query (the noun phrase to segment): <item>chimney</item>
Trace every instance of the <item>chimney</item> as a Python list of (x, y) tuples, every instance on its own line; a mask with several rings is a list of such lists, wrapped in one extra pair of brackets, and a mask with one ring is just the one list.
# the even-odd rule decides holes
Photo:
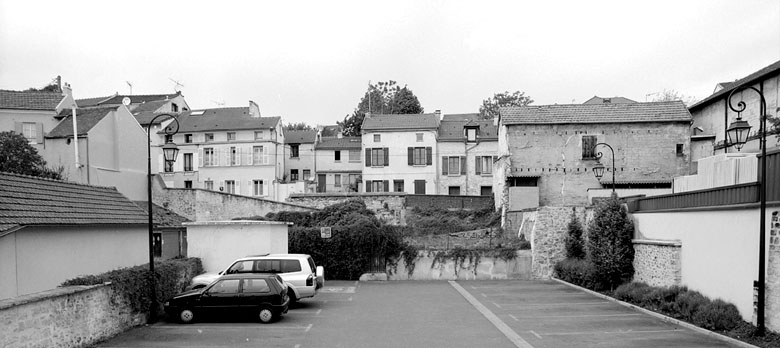
[(58, 90), (62, 92), (63, 90), (62, 88), (61, 75), (59, 75), (56, 77), (56, 81), (58, 88)]
[(434, 114), (436, 115), (437, 119), (437, 120), (441, 120), (441, 110), (435, 110)]
[(249, 116), (253, 118), (257, 118), (261, 117), (261, 115), (258, 104), (250, 100), (249, 103)]

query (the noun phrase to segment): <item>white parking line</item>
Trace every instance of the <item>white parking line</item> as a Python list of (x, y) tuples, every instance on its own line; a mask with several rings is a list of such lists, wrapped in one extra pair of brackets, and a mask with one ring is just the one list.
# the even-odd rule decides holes
[(605, 331), (583, 332), (574, 332), (552, 333), (542, 333), (542, 335), (549, 336), (556, 336), (579, 335), (612, 335), (631, 334), (652, 333), (675, 332), (679, 332), (681, 329), (670, 329), (666, 330), (632, 330), (610, 331)]
[(510, 317), (516, 321), (519, 321), (518, 318), (511, 314), (509, 314), (509, 318)]
[(518, 318), (510, 314), (509, 316), (516, 320), (523, 319), (529, 319), (533, 320), (538, 319), (555, 319), (559, 318), (563, 319), (572, 318), (594, 318), (617, 317), (621, 317), (642, 316), (642, 314), (636, 313), (631, 314), (597, 314), (575, 315), (564, 315), (542, 316), (522, 317)]
[(454, 281), (449, 281), (450, 284), (473, 306), (484, 316), (518, 348), (535, 348), (527, 342), (508, 326), (499, 318), (467, 291)]
[(300, 348), (301, 345), (299, 344), (297, 344), (293, 347), (296, 348)]
[(212, 329), (217, 330), (245, 330), (249, 328), (254, 329), (278, 329), (301, 330), (305, 330), (310, 327), (304, 326), (297, 326), (267, 325), (258, 324), (240, 325), (195, 325), (189, 324), (191, 325), (152, 325), (147, 327), (152, 329), (163, 330), (199, 330), (199, 332)]
[(539, 339), (543, 339), (542, 338), (540, 335), (533, 331), (528, 331)]
[(483, 298), (487, 298), (487, 295), (483, 293), (480, 293)]
[(502, 306), (510, 307), (513, 306), (527, 307), (528, 306), (560, 306), (581, 305), (585, 305), (606, 304), (610, 302), (606, 301), (593, 301), (591, 302), (570, 302), (548, 303), (506, 303), (500, 304), (493, 302), (498, 308), (502, 308)]
[(494, 302), (492, 302), (497, 308), (501, 309), (502, 307), (498, 304)]
[(305, 332), (309, 332), (311, 329), (313, 325), (314, 324), (309, 324), (305, 331)]

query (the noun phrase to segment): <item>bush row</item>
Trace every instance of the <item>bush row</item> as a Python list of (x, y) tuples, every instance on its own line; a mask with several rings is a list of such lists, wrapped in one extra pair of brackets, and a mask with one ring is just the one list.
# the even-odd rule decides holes
[(641, 282), (632, 282), (620, 286), (614, 291), (613, 296), (618, 299), (627, 302), (679, 319), (686, 321), (710, 330), (727, 331), (737, 328), (743, 321), (736, 306), (719, 299), (712, 300), (698, 292), (689, 290), (683, 286), (661, 287), (653, 287)]
[[(119, 296), (115, 301), (128, 304), (132, 311), (139, 313), (148, 312), (151, 304), (150, 293), (150, 281), (149, 264), (119, 269), (97, 275), (82, 276), (66, 281), (59, 286), (90, 285), (96, 285), (111, 281), (115, 296)], [(194, 276), (203, 273), (203, 269), (200, 258), (189, 258), (187, 259), (174, 259), (155, 262), (155, 279), (158, 315), (164, 313), (162, 303), (169, 298), (184, 290)]]

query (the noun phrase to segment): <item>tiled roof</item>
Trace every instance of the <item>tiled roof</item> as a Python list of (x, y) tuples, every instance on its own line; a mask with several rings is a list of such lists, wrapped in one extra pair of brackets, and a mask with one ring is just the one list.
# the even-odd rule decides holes
[(314, 143), (316, 137), (317, 131), (295, 130), (285, 130), (284, 133), (285, 143), (290, 144), (295, 144)]
[(249, 107), (234, 107), (230, 108), (222, 108), (199, 110), (192, 110), (184, 112), (178, 117), (180, 125), (179, 133), (184, 132), (195, 132), (225, 130), (260, 129), (267, 129), (275, 127), (280, 121), (280, 117), (249, 117)]
[(614, 104), (631, 103), (635, 103), (637, 102), (630, 99), (622, 97), (614, 97), (604, 98), (596, 96), (594, 96), (582, 104), (599, 104), (610, 103)]
[(154, 112), (165, 104), (169, 102), (169, 101), (164, 100), (160, 100), (158, 101), (152, 101), (146, 102), (139, 104), (132, 109), (133, 114), (137, 113), (146, 112)]
[[(143, 112), (137, 113), (133, 112), (133, 115), (141, 126), (147, 127), (153, 118), (157, 116), (162, 114), (166, 114), (170, 115), (170, 113)], [(155, 120), (155, 124), (159, 124), (166, 120), (167, 120), (171, 117), (161, 117)]]
[[(182, 223), (187, 222), (191, 222), (190, 220), (169, 210), (158, 205), (153, 203), (153, 221), (156, 226), (161, 227), (183, 227)], [(147, 212), (148, 205), (148, 201), (135, 201), (133, 202), (145, 212)]]
[(439, 128), (438, 141), (465, 141), (466, 137), (464, 130), (465, 125), (474, 126), (479, 128), (478, 139), (483, 140), (498, 140), (497, 136), (498, 128), (494, 124), (493, 120), (479, 119), (479, 114), (458, 114), (454, 115), (444, 115)]
[(330, 150), (353, 149), (361, 149), (361, 137), (344, 137), (340, 138), (334, 137), (323, 137), (320, 142), (315, 145), (315, 149), (322, 150)]
[[(119, 107), (113, 106), (111, 107), (104, 107), (92, 109), (77, 109), (76, 111), (77, 129), (78, 135), (84, 135), (106, 116), (109, 112), (114, 111)], [(57, 116), (64, 117), (57, 126), (46, 135), (47, 138), (56, 138), (71, 137), (73, 136), (72, 115), (71, 109), (65, 109)]]
[(362, 125), (362, 130), (370, 131), (375, 130), (410, 130), (437, 129), (439, 125), (439, 119), (437, 114), (431, 113), (427, 114), (376, 114), (366, 115)]
[(11, 109), (34, 110), (55, 110), (56, 107), (63, 98), (62, 94), (57, 92), (26, 92), (18, 91), (0, 90), (0, 109)]
[(0, 188), (0, 232), (19, 226), (40, 225), (115, 225), (144, 224), (148, 223), (148, 217), (144, 211), (112, 187), (101, 187), (7, 173), (0, 173), (0, 179), (3, 183)]
[(76, 104), (80, 107), (90, 107), (99, 105), (103, 102), (108, 100), (114, 97), (116, 94), (111, 96), (97, 97), (80, 99), (76, 99)]
[(727, 98), (729, 93), (735, 88), (744, 84), (752, 84), (771, 74), (777, 74), (780, 70), (780, 61), (778, 61), (745, 77), (727, 85), (722, 89), (714, 93), (708, 97), (692, 105), (689, 109), (693, 111), (707, 105), (712, 101), (722, 98)]
[(579, 104), (507, 107), (500, 108), (501, 122), (506, 125), (519, 124), (558, 124), (609, 123), (660, 122), (687, 122), (691, 121), (691, 116), (684, 104), (680, 101), (671, 101), (669, 102), (633, 103), (621, 104)]

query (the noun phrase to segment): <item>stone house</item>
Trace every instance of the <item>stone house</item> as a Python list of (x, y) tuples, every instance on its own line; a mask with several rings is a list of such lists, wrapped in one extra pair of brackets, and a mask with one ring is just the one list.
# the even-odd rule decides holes
[[(729, 94), (736, 88), (742, 85), (750, 86), (762, 92), (765, 98), (767, 114), (777, 118), (780, 104), (780, 60), (770, 65), (732, 83), (718, 83), (713, 94), (689, 107), (693, 120), (691, 145), (692, 163), (694, 170), (699, 159), (722, 153), (738, 152), (738, 149), (726, 147), (726, 131), (731, 123), (735, 121), (738, 114), (729, 108), (728, 101)], [(752, 127), (748, 141), (740, 151), (744, 153), (755, 153), (760, 152), (759, 143), (757, 135), (760, 127), (759, 116), (760, 95), (754, 91), (749, 89), (736, 93), (732, 100), (732, 104), (735, 108), (740, 101), (744, 101), (747, 107), (741, 114), (742, 119), (748, 122)], [(780, 144), (774, 136), (770, 135), (767, 138), (767, 149), (780, 148)]]
[(316, 192), (360, 192), (362, 178), (361, 144), (361, 137), (342, 137), (339, 132), (338, 136), (332, 137), (322, 137), (318, 133), (315, 145), (315, 165), (317, 185)]
[(285, 147), (284, 145), (285, 174), (287, 182), (310, 181), (314, 181), (315, 155), (314, 145), (317, 131), (299, 130), (284, 130), (284, 135)]
[[(513, 210), (533, 208), (536, 201), (542, 206), (579, 206), (589, 204), (592, 197), (610, 195), (613, 172), (618, 195), (655, 194), (671, 192), (672, 177), (688, 174), (690, 150), (690, 115), (682, 101), (646, 103), (550, 105), (500, 108), (499, 120), (498, 159), (494, 184), (497, 193), (495, 206)], [(599, 152), (603, 153), (602, 163), (607, 169), (600, 181), (592, 173)], [(615, 171), (612, 170), (613, 155), (606, 146), (593, 147), (598, 143), (608, 143), (614, 150)], [(533, 198), (534, 191), (539, 193)]]
[[(284, 135), (280, 117), (261, 117), (258, 105), (250, 100), (248, 107), (232, 107), (184, 111), (178, 118), (180, 127), (178, 133), (172, 136), (170, 140), (177, 144), (180, 150), (177, 160), (173, 165), (165, 167), (161, 174), (167, 187), (176, 188), (198, 188), (240, 195), (276, 200), (276, 187), (285, 174)], [(158, 133), (161, 138), (165, 135)]]
[(362, 147), (364, 151), (363, 178), (365, 185), (364, 192), (403, 192), (415, 194), (438, 194), (439, 165), (437, 148), (437, 140), (441, 114), (438, 111), (432, 114), (398, 114), (388, 115), (367, 113), (362, 125)]
[(492, 120), (479, 120), (479, 114), (473, 113), (471, 114), (458, 114), (444, 115), (439, 125), (437, 144), (441, 170), (439, 171), (438, 192), (442, 194), (457, 195), (474, 195), (491, 196), (493, 181), (493, 163), (496, 158), (498, 141), (497, 127)]
[(66, 280), (83, 275), (103, 273), (114, 269), (147, 263), (149, 255), (148, 244), (148, 215), (135, 204), (114, 188), (87, 185), (70, 182), (38, 178), (6, 173), (0, 174), (0, 236), (0, 299), (38, 292), (54, 288)]

